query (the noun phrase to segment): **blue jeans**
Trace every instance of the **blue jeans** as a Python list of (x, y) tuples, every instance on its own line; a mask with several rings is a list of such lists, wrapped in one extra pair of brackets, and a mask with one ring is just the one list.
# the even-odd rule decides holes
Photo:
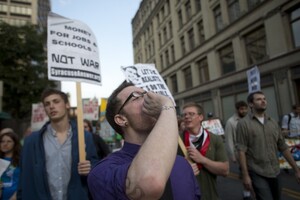
[(252, 171), (249, 171), (249, 175), (252, 181), (252, 184), (254, 191), (256, 195), (256, 199), (259, 200), (280, 200), (281, 198), (281, 185), (279, 175), (277, 177), (273, 178), (264, 177), (259, 175)]

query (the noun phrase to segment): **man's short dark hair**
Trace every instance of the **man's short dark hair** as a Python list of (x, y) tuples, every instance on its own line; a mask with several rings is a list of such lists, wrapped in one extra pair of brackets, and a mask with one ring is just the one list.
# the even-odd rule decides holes
[(253, 103), (254, 95), (256, 94), (260, 94), (264, 95), (265, 94), (261, 91), (255, 91), (257, 92), (253, 92), (248, 95), (247, 100), (248, 104), (251, 103)]
[(247, 103), (244, 101), (239, 101), (235, 103), (235, 106), (236, 110), (240, 109), (242, 107), (248, 107)]
[(300, 107), (300, 104), (294, 104), (292, 107), (293, 110), (295, 110)]
[(51, 88), (47, 88), (49, 89), (45, 89), (42, 94), (41, 96), (41, 100), (43, 104), (45, 99), (45, 98), (51, 95), (56, 94), (60, 96), (61, 96), (61, 97), (64, 101), (65, 103), (69, 103), (68, 96), (67, 94), (59, 90)]
[(125, 81), (117, 87), (109, 97), (107, 101), (106, 112), (106, 118), (109, 123), (111, 126), (115, 131), (123, 136), (123, 132), (124, 133), (121, 127), (115, 122), (114, 118), (121, 106), (121, 100), (118, 98), (117, 97), (120, 92), (125, 88), (130, 86), (134, 86), (134, 84), (130, 82)]

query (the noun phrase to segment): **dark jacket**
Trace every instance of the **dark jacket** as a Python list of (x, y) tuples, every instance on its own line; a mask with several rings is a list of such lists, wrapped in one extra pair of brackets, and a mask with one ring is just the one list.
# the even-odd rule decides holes
[[(52, 200), (51, 196), (47, 178), (45, 155), (44, 148), (43, 137), (43, 133), (47, 130), (48, 122), (38, 131), (33, 133), (25, 139), (20, 163), (20, 167), (21, 171), (18, 191), (17, 196), (18, 199), (27, 200)], [(88, 195), (87, 176), (80, 176), (78, 173), (77, 167), (79, 160), (78, 142), (78, 138), (77, 127), (75, 123), (71, 123), (72, 129), (73, 134), (71, 139), (72, 147), (72, 156), (71, 177), (69, 182), (67, 196), (68, 194), (68, 200), (84, 200), (88, 199)], [(89, 160), (94, 167), (98, 159), (92, 137), (90, 133), (85, 132), (84, 134), (85, 142), (86, 160)]]

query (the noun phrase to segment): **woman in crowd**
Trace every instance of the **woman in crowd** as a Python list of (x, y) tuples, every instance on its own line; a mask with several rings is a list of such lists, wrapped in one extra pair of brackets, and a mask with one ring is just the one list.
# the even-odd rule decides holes
[(108, 146), (105, 142), (98, 134), (94, 133), (92, 126), (92, 124), (89, 120), (85, 119), (84, 120), (84, 129), (89, 132), (92, 133), (94, 142), (99, 159), (101, 159), (105, 157), (109, 154), (111, 153)]
[(17, 134), (12, 131), (14, 130), (10, 129), (6, 129), (1, 131), (0, 136), (0, 158), (9, 161), (10, 163), (6, 170), (4, 172), (1, 177), (1, 185), (0, 183), (1, 189), (1, 200), (15, 200), (16, 198), (16, 193), (18, 185), (20, 171), (19, 164), (21, 147), (19, 139)]

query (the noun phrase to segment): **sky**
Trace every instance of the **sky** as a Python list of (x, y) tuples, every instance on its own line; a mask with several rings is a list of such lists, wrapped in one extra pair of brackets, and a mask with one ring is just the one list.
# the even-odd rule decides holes
[[(107, 98), (111, 93), (125, 78), (121, 70), (121, 66), (126, 66), (134, 64), (133, 55), (132, 34), (131, 21), (139, 7), (141, 0), (132, 0), (128, 1), (124, 0), (52, 0), (51, 11), (64, 17), (80, 21), (86, 24), (93, 32), (97, 40), (99, 53), (102, 82), (102, 86), (86, 83), (81, 83), (82, 98)], [(75, 82), (64, 82), (62, 84), (62, 91), (70, 93), (71, 99), (71, 106), (77, 106), (76, 93), (76, 86)]]

